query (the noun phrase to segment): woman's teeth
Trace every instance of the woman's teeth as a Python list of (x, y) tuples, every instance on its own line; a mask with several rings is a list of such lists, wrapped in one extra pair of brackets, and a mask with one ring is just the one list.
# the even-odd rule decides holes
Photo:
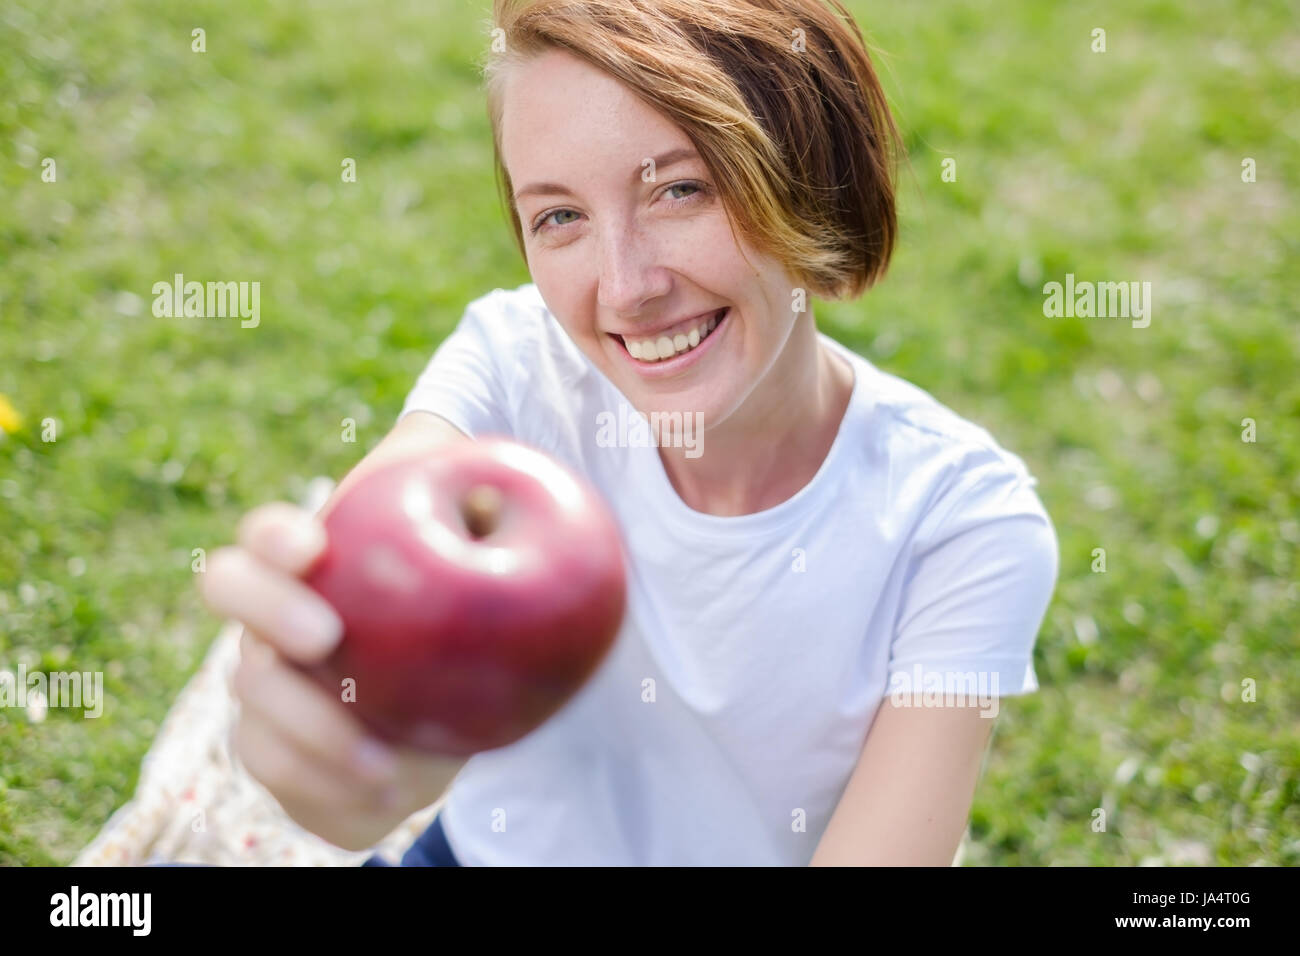
[(713, 315), (685, 333), (679, 333), (672, 337), (666, 335), (651, 339), (639, 339), (625, 338), (625, 346), (632, 357), (645, 362), (655, 362), (667, 359), (695, 348), (713, 331), (722, 312)]

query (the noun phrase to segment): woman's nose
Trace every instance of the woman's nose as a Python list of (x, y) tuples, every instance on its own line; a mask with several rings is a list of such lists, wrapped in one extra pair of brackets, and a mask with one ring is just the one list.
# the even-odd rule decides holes
[(615, 229), (601, 238), (599, 245), (599, 304), (616, 315), (635, 315), (641, 311), (643, 303), (667, 292), (670, 288), (671, 278), (667, 269), (660, 265), (658, 251), (653, 243), (633, 227)]

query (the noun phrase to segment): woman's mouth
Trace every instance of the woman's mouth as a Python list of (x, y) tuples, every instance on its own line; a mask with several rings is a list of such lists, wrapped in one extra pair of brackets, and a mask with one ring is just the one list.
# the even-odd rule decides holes
[(643, 369), (662, 368), (667, 371), (687, 364), (685, 360), (701, 349), (704, 343), (714, 336), (728, 317), (730, 307), (726, 307), (706, 317), (695, 320), (691, 325), (674, 330), (674, 335), (661, 334), (657, 336), (643, 337), (614, 335), (635, 365)]

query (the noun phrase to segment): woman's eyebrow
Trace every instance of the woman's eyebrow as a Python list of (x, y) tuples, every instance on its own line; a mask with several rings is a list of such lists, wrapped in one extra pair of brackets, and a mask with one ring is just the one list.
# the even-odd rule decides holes
[[(697, 153), (693, 148), (679, 147), (665, 152), (658, 156), (649, 158), (656, 173), (684, 161), (699, 158)], [(531, 183), (514, 193), (515, 202), (527, 195), (552, 195), (574, 197), (574, 193), (561, 184), (546, 182)], [(645, 161), (635, 169), (633, 180), (640, 180), (645, 166)]]

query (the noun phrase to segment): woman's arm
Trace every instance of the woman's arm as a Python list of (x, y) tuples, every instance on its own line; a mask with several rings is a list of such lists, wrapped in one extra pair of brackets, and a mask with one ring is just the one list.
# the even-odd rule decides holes
[[(293, 664), (311, 664), (329, 654), (343, 627), (327, 604), (300, 580), (327, 542), (320, 522), (306, 511), (279, 501), (252, 510), (239, 522), (238, 545), (215, 550), (198, 582), (206, 603), (222, 616), (244, 623), (239, 662), (230, 687), (242, 704), (230, 743), (244, 768), (275, 797), (292, 820), (345, 850), (362, 850), (380, 839), (412, 813), (436, 801), (464, 765), (464, 758), (437, 757), (403, 747), (389, 747), (389, 759), (376, 760), (366, 752), (370, 733), (333, 694), (312, 682)], [(436, 454), (440, 445), (470, 440), (449, 422), (431, 413), (404, 415), (388, 434), (336, 487), (321, 515), (362, 475), (389, 461), (417, 454)]]
[(809, 864), (815, 866), (950, 866), (963, 837), (984, 753), (989, 743), (995, 719), (974, 706), (902, 707), (885, 698), (881, 701), (858, 763)]
[[(914, 706), (896, 705), (894, 693), (883, 696), (854, 771), (810, 862), (814, 865), (907, 865), (950, 866), (961, 841), (997, 712), (987, 705), (1036, 689), (1030, 667), (1035, 639), (1052, 596), (1059, 565), (1059, 547), (1051, 521), (1023, 471), (994, 456), (973, 467), (946, 492), (914, 537), (908, 589), (903, 597), (890, 650), (889, 685), (905, 677), (903, 699)], [(923, 691), (930, 678), (942, 677), (942, 706), (915, 706), (932, 702)], [(960, 677), (962, 689), (956, 703), (949, 698), (950, 678)]]
[(379, 443), (340, 480), (318, 514), (321, 518), (331, 509), (342, 493), (363, 475), (384, 464), (406, 457), (428, 452), (442, 444), (471, 440), (454, 425), (440, 416), (429, 412), (414, 411), (399, 420)]

